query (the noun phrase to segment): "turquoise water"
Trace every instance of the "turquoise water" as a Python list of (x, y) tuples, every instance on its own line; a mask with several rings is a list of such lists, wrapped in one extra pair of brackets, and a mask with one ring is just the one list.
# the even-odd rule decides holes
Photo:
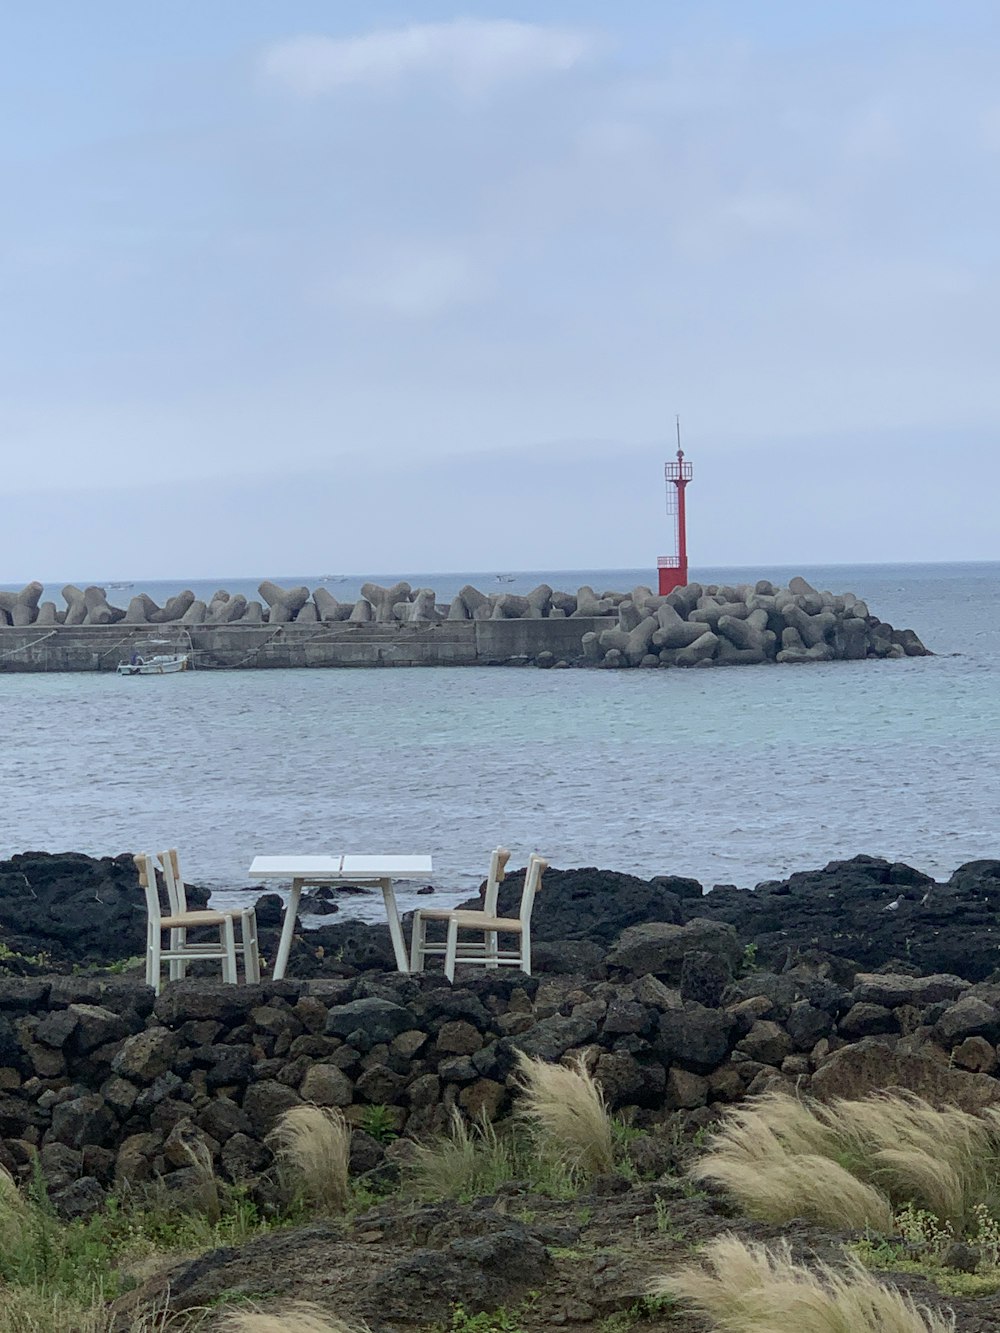
[[(177, 845), (190, 878), (226, 890), (246, 885), (246, 869), (255, 853), (342, 851), (430, 852), (440, 888), (461, 892), (480, 879), (492, 845), (509, 844), (519, 865), (536, 848), (558, 866), (598, 865), (642, 874), (687, 873), (707, 882), (750, 884), (862, 851), (903, 859), (941, 876), (969, 858), (1000, 855), (1000, 565), (803, 569), (818, 586), (864, 595), (876, 615), (915, 630), (939, 656), (899, 661), (699, 671), (561, 672), (507, 669), (210, 672), (136, 681), (105, 675), (1, 675), (0, 855), (31, 849), (112, 853)], [(513, 590), (545, 579), (557, 586), (631, 587), (640, 571), (519, 575)], [(787, 578), (792, 571), (703, 571), (705, 581)], [(410, 578), (437, 587), (443, 598), (473, 575)]]

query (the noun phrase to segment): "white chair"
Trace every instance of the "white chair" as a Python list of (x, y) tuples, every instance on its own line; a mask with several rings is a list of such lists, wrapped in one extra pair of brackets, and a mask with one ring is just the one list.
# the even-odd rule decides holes
[[(449, 922), (454, 909), (420, 908), (413, 913), (410, 958), (410, 973), (423, 971), (426, 956), (445, 954), (445, 942), (428, 942), (426, 936), (427, 923), (431, 921)], [(499, 888), (505, 877), (506, 866), (510, 858), (510, 851), (498, 846), (492, 853), (484, 893), (483, 909), (471, 909), (491, 917), (496, 915)], [(497, 941), (495, 932), (487, 932), (482, 942), (469, 942), (464, 946), (473, 952), (496, 953)], [(489, 966), (496, 967), (497, 963), (493, 960)]]
[[(541, 886), (542, 873), (548, 866), (548, 861), (533, 853), (528, 862), (518, 917), (505, 918), (479, 910), (456, 909), (447, 913), (447, 933), (444, 951), (444, 972), (449, 981), (454, 982), (455, 965), (459, 962), (493, 968), (500, 966), (515, 966), (530, 976), (531, 964), (530, 922), (535, 897)], [(505, 950), (499, 948), (498, 935), (516, 936), (516, 947)], [(459, 938), (464, 933), (482, 936), (482, 941), (469, 941)]]
[[(235, 984), (237, 980), (235, 934), (232, 916), (209, 910), (163, 915), (159, 897), (156, 872), (152, 856), (148, 854), (137, 854), (133, 857), (146, 898), (147, 923), (146, 981), (158, 995), (160, 991), (162, 962), (183, 959), (218, 959), (221, 963), (223, 981)], [(219, 932), (219, 942), (206, 945), (190, 945), (173, 940), (173, 930), (217, 925)], [(163, 931), (171, 931), (169, 947), (163, 949)]]
[[(211, 909), (219, 916), (230, 917), (240, 928), (240, 946), (243, 956), (245, 981), (249, 983), (260, 982), (260, 969), (255, 908), (252, 904), (246, 907)], [(157, 858), (162, 868), (171, 914), (177, 918), (188, 914), (185, 882), (180, 871), (178, 854), (175, 848), (158, 854)], [(171, 949), (183, 948), (184, 955), (170, 961), (170, 976), (172, 980), (184, 977), (189, 959), (207, 954), (212, 957), (215, 945), (188, 943), (186, 925), (171, 927)]]

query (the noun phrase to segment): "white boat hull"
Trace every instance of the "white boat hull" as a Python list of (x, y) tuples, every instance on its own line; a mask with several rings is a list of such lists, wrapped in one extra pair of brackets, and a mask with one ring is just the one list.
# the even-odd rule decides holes
[(130, 662), (121, 662), (117, 668), (117, 673), (124, 676), (173, 674), (185, 670), (188, 665), (188, 655), (162, 655), (134, 663)]

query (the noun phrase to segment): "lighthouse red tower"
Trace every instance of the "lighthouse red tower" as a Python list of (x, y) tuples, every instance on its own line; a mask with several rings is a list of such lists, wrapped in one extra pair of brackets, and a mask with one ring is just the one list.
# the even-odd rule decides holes
[(674, 535), (674, 555), (657, 557), (659, 595), (666, 595), (676, 588), (684, 586), (688, 583), (688, 568), (685, 495), (687, 486), (693, 475), (692, 465), (684, 460), (684, 453), (680, 443), (679, 416), (677, 422), (677, 446), (676, 462), (665, 463), (666, 505), (668, 517), (673, 519)]

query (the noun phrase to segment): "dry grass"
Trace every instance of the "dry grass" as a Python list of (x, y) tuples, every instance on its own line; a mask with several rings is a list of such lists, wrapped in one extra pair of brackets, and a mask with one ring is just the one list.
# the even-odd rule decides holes
[(891, 1095), (881, 1094), (859, 1101), (836, 1101), (827, 1111), (848, 1153), (856, 1159), (856, 1171), (879, 1185), (896, 1205), (915, 1202), (961, 1231), (968, 1225), (972, 1206), (994, 1190), (997, 1177), (997, 1134), (1000, 1124), (952, 1107), (940, 1111), (914, 1095), (900, 1093)]
[[(43, 1295), (29, 1288), (9, 1287), (0, 1291), (0, 1328), (5, 1333), (113, 1333), (117, 1321), (104, 1300), (84, 1305), (56, 1294)], [(153, 1310), (133, 1320), (129, 1327), (130, 1333), (164, 1333), (168, 1326), (166, 1312)], [(186, 1325), (191, 1330), (199, 1324), (195, 1315), (196, 1323)]]
[(29, 1216), (29, 1206), (21, 1195), (13, 1178), (5, 1168), (0, 1167), (0, 1249), (5, 1252), (20, 1242)]
[(822, 1333), (954, 1333), (955, 1317), (917, 1304), (894, 1288), (881, 1285), (856, 1263), (841, 1272), (820, 1264), (813, 1270), (793, 1262), (787, 1243), (772, 1248), (743, 1242), (731, 1234), (717, 1238), (702, 1250), (702, 1263), (686, 1266), (656, 1283), (656, 1293), (682, 1299), (709, 1318), (718, 1333)]
[(508, 1139), (501, 1140), (490, 1121), (482, 1119), (470, 1127), (458, 1111), (453, 1108), (448, 1133), (430, 1141), (416, 1144), (412, 1157), (404, 1169), (408, 1190), (424, 1199), (462, 1199), (490, 1193), (500, 1184), (514, 1177), (516, 1160), (515, 1145)]
[(354, 1333), (352, 1326), (310, 1303), (296, 1303), (279, 1314), (267, 1314), (255, 1309), (228, 1312), (215, 1327), (219, 1333)]
[(552, 1064), (517, 1053), (522, 1093), (518, 1114), (530, 1124), (542, 1150), (553, 1157), (562, 1160), (573, 1170), (591, 1176), (611, 1171), (614, 1164), (612, 1123), (600, 1088), (580, 1059), (567, 1064)]
[(321, 1212), (334, 1213), (344, 1211), (349, 1199), (349, 1169), (351, 1130), (340, 1111), (305, 1105), (291, 1108), (282, 1114), (268, 1139), (279, 1161), (291, 1174), (307, 1203)]
[(994, 1202), (1000, 1180), (1000, 1114), (978, 1117), (955, 1108), (940, 1110), (908, 1093), (879, 1094), (860, 1100), (840, 1100), (828, 1105), (804, 1102), (777, 1091), (729, 1111), (692, 1175), (717, 1182), (734, 1194), (752, 1214), (777, 1223), (798, 1216), (839, 1228), (891, 1231), (894, 1210), (908, 1203), (917, 1204), (960, 1233), (970, 1225), (976, 1203)]
[(892, 1205), (882, 1191), (857, 1178), (834, 1158), (839, 1146), (836, 1134), (810, 1107), (784, 1093), (768, 1093), (753, 1102), (735, 1108), (726, 1114), (719, 1131), (711, 1137), (706, 1155), (691, 1169), (694, 1179), (711, 1180), (729, 1190), (753, 1216), (778, 1223), (797, 1216), (832, 1226), (859, 1230), (868, 1227), (884, 1232), (892, 1230)]

